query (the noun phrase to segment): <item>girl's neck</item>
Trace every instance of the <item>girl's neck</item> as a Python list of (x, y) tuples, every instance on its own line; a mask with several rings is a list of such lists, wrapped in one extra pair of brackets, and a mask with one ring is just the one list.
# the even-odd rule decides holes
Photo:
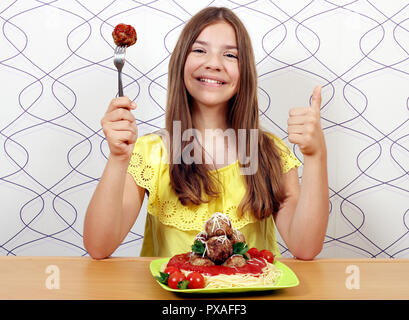
[(203, 135), (206, 129), (210, 129), (214, 130), (216, 129), (220, 129), (224, 131), (229, 128), (227, 121), (227, 116), (228, 106), (227, 104), (216, 106), (210, 106), (200, 105), (200, 106), (195, 103), (192, 107), (192, 119), (194, 128), (198, 129)]
[[(226, 135), (225, 137), (226, 130), (230, 128), (227, 118), (228, 108), (228, 103), (221, 105), (205, 106), (196, 104), (192, 106), (192, 119), (194, 128), (200, 131), (201, 135), (198, 142), (203, 148), (205, 160), (205, 164), (208, 165), (210, 170), (222, 168), (232, 163), (237, 160), (236, 140), (232, 141)], [(228, 136), (232, 132), (227, 132)], [(201, 155), (199, 160), (202, 160)]]

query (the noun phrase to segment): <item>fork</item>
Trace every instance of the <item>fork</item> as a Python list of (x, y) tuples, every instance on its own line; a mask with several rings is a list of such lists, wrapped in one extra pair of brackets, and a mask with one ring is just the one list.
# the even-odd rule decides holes
[(118, 96), (121, 97), (123, 96), (122, 74), (122, 69), (125, 63), (125, 59), (126, 47), (124, 46), (118, 46), (115, 48), (114, 55), (114, 64), (118, 71)]

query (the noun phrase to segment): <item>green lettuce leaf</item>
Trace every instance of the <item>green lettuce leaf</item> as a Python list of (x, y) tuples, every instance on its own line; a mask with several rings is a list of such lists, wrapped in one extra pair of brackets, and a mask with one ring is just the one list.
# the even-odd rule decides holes
[(205, 251), (205, 246), (201, 241), (197, 240), (195, 240), (194, 244), (192, 246), (192, 251), (200, 255), (203, 255)]
[(156, 279), (161, 283), (167, 285), (168, 283), (169, 274), (167, 273), (160, 272), (160, 276), (155, 276)]
[(233, 244), (233, 254), (237, 254), (242, 255), (247, 261), (249, 258), (246, 254), (246, 253), (248, 250), (249, 249), (246, 243), (242, 242), (237, 242)]

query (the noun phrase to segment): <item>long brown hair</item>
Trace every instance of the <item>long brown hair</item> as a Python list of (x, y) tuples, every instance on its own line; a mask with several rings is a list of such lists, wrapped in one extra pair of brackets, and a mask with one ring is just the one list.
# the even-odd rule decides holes
[[(194, 42), (204, 28), (219, 21), (227, 22), (235, 29), (239, 54), (238, 58), (240, 74), (240, 80), (238, 92), (229, 102), (229, 107), (227, 117), (230, 127), (235, 130), (237, 136), (238, 129), (246, 129), (248, 133), (252, 129), (258, 129), (258, 152), (255, 156), (250, 149), (250, 133), (246, 135), (246, 150), (252, 161), (258, 161), (257, 171), (253, 174), (243, 175), (246, 186), (246, 192), (237, 210), (242, 214), (250, 210), (257, 219), (262, 219), (278, 211), (280, 203), (283, 199), (283, 192), (281, 184), (282, 168), (280, 157), (277, 148), (272, 139), (261, 130), (259, 124), (259, 114), (257, 94), (257, 75), (254, 56), (250, 38), (242, 22), (232, 11), (226, 8), (209, 7), (202, 10), (191, 18), (182, 31), (169, 62), (167, 106), (166, 113), (166, 129), (169, 134), (170, 141), (173, 141), (173, 125), (175, 121), (180, 121), (182, 131), (193, 128), (191, 109), (191, 97), (184, 84), (184, 66), (188, 55)], [(194, 163), (190, 164), (183, 163), (183, 158), (180, 164), (171, 160), (176, 159), (189, 141), (182, 141), (176, 148), (172, 143), (168, 144), (170, 165), (170, 180), (173, 188), (183, 205), (191, 204), (198, 205), (209, 201), (220, 194), (220, 185), (213, 175), (210, 175), (207, 166)], [(238, 160), (241, 168), (245, 165)]]

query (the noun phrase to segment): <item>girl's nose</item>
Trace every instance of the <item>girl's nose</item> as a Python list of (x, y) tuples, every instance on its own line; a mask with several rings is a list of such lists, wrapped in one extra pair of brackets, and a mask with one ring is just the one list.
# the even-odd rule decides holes
[(209, 59), (207, 60), (205, 65), (206, 69), (214, 70), (219, 71), (221, 71), (223, 67), (222, 68), (222, 63), (218, 55), (213, 54), (215, 55), (209, 55)]

